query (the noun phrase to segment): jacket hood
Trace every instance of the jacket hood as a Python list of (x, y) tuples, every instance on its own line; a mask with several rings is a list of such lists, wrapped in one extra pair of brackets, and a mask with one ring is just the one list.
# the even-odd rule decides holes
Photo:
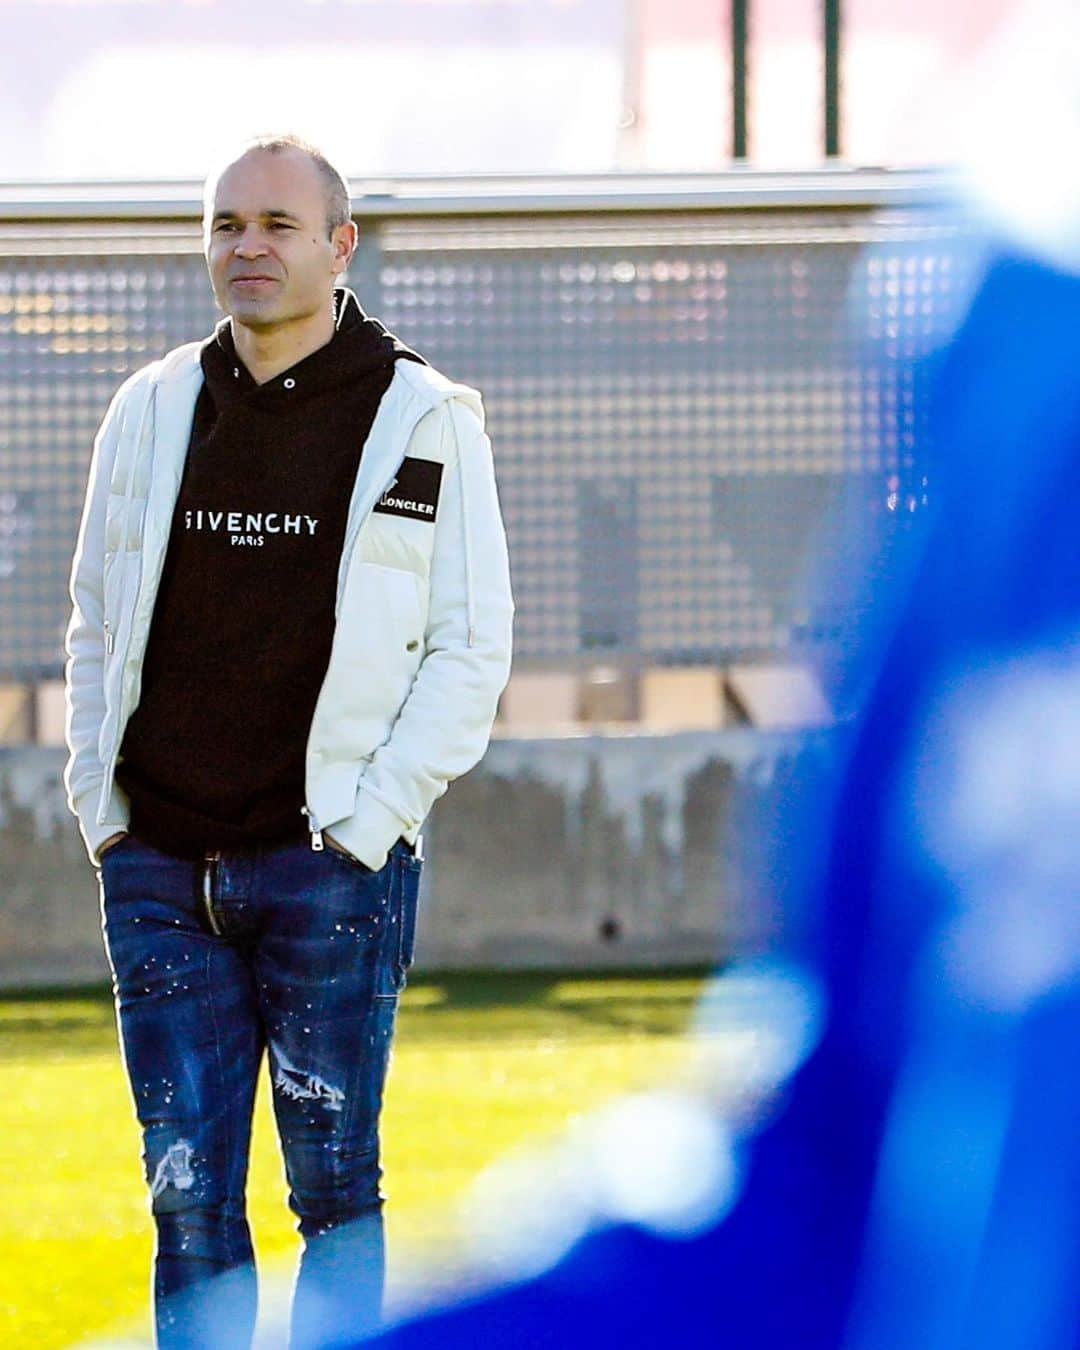
[[(165, 398), (180, 416), (181, 407), (189, 420), (204, 378), (200, 355), (207, 344), (204, 340), (183, 344), (133, 373), (118, 391), (117, 396), (133, 396), (136, 422), (142, 423), (150, 414), (155, 400)], [(460, 402), (474, 413), (483, 428), (485, 416), (481, 395), (474, 387), (451, 380), (409, 349), (400, 344), (402, 355), (409, 354), (409, 359), (399, 360), (395, 368), (394, 381), (399, 381), (426, 407), (433, 408), (448, 400)]]

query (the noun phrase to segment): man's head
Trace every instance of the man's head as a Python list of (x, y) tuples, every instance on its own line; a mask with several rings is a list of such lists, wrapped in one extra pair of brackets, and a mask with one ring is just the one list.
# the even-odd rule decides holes
[(207, 181), (204, 203), (204, 244), (212, 285), (219, 305), (240, 325), (264, 331), (306, 318), (329, 305), (334, 284), (347, 267), (356, 245), (356, 228), (350, 217), (348, 189), (340, 174), (319, 151), (295, 137), (261, 137)]

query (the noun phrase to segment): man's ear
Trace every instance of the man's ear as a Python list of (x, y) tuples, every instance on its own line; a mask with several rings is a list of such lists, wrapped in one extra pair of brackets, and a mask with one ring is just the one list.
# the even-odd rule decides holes
[(357, 246), (358, 238), (358, 230), (355, 222), (351, 220), (335, 227), (331, 237), (334, 249), (332, 268), (334, 275), (339, 275), (347, 269)]

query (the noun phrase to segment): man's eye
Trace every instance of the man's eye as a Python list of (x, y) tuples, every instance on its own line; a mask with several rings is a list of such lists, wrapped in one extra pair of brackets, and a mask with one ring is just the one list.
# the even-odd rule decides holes
[(276, 221), (270, 223), (270, 228), (276, 230), (284, 230), (293, 229), (293, 226), (285, 222)]
[(237, 228), (234, 222), (219, 222), (215, 227), (215, 232), (229, 232), (233, 231)]

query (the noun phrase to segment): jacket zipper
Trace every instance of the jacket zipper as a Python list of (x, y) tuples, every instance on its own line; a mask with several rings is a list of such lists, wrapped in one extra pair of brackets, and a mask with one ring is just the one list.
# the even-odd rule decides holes
[(213, 909), (213, 886), (216, 879), (219, 861), (221, 856), (220, 852), (215, 851), (207, 853), (204, 857), (204, 866), (202, 891), (204, 906), (208, 922), (215, 936), (222, 937), (222, 930)]
[(115, 645), (115, 636), (112, 630), (111, 623), (107, 618), (103, 622), (103, 627), (105, 638), (105, 647), (106, 653), (111, 655), (114, 651)]
[(308, 807), (304, 806), (300, 810), (308, 819), (311, 842), (311, 849), (316, 852), (323, 851), (324, 847), (323, 833), (314, 814)]

